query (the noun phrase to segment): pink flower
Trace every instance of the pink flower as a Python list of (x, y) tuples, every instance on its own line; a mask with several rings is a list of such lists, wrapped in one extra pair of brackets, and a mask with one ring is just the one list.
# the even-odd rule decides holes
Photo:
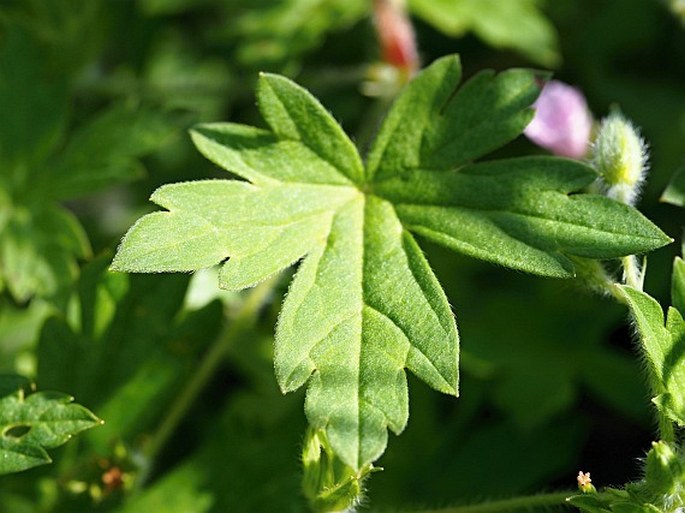
[(584, 158), (589, 148), (589, 142), (593, 119), (583, 95), (578, 89), (559, 81), (552, 80), (545, 84), (534, 106), (536, 110), (535, 116), (523, 133), (533, 142), (557, 155), (578, 159)]

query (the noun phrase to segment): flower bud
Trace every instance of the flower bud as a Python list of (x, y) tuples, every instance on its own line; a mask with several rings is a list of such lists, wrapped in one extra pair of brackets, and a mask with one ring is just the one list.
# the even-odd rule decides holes
[(651, 493), (658, 496), (670, 496), (680, 485), (684, 476), (682, 462), (678, 456), (669, 445), (662, 441), (652, 443), (652, 448), (648, 453), (645, 465), (645, 478), (646, 484)]
[(328, 513), (346, 511), (355, 506), (361, 500), (363, 489), (362, 484), (367, 475), (376, 470), (371, 464), (367, 465), (358, 472), (345, 464), (336, 456), (328, 441), (325, 431), (309, 427), (305, 438), (302, 456), (303, 470), (302, 486), (304, 494), (308, 500), (312, 510), (321, 513)]
[(646, 144), (630, 121), (619, 113), (613, 113), (602, 121), (598, 134), (593, 146), (593, 164), (604, 182), (607, 196), (630, 205), (634, 204), (638, 196), (648, 168), (648, 157)]
[(374, 0), (374, 20), (382, 52), (383, 60), (387, 63), (403, 71), (409, 76), (413, 75), (419, 68), (419, 61), (414, 32), (410, 21), (406, 14), (404, 0)]
[(583, 158), (588, 151), (593, 119), (584, 96), (578, 89), (556, 80), (551, 80), (545, 84), (534, 106), (536, 115), (523, 132), (533, 142), (557, 155), (577, 159)]

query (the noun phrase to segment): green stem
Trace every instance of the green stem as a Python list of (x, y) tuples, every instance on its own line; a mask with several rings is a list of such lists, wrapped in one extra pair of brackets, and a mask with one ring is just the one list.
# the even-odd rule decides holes
[(659, 436), (660, 440), (671, 444), (675, 443), (675, 431), (674, 426), (672, 421), (664, 415), (657, 409), (658, 424), (658, 428)]
[(624, 282), (631, 287), (641, 291), (643, 290), (643, 275), (636, 257), (633, 255), (622, 257), (621, 261), (624, 269)]
[(556, 506), (563, 506), (572, 507), (565, 501), (568, 497), (579, 494), (578, 490), (570, 490), (568, 491), (517, 497), (506, 499), (486, 502), (478, 504), (451, 507), (442, 509), (426, 510), (417, 513), (504, 513), (513, 511), (530, 509), (534, 508)]
[(222, 334), (204, 356), (198, 367), (171, 406), (156, 432), (152, 436), (144, 452), (149, 462), (153, 462), (175, 431), (179, 423), (186, 414), (196, 399), (213, 375), (222, 361), (229, 347), (247, 330), (252, 326), (261, 307), (272, 292), (273, 288), (277, 282), (277, 276), (263, 282), (250, 291), (236, 314)]

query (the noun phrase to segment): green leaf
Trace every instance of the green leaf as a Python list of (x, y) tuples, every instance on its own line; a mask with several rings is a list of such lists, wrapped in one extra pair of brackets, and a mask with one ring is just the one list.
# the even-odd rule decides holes
[(668, 243), (671, 239), (634, 209), (604, 197), (584, 194), (568, 195), (595, 181), (596, 176), (593, 170), (578, 162), (547, 157), (531, 157), (489, 162), (467, 166), (457, 172), (418, 170), (411, 170), (377, 184), (375, 191), (395, 204), (397, 213), (404, 225), (413, 231), (450, 248), (479, 258), (528, 272), (555, 277), (570, 277), (575, 273), (567, 254), (593, 258), (614, 258), (629, 253), (640, 253)]
[(257, 97), (261, 113), (278, 139), (299, 141), (353, 182), (359, 184), (364, 176), (363, 164), (353, 143), (345, 134), (340, 126), (318, 101), (305, 90), (295, 86), (289, 79), (280, 76), (264, 74), (258, 82)]
[(496, 48), (511, 48), (520, 52), (535, 62), (548, 67), (554, 67), (559, 63), (560, 59), (556, 30), (547, 18), (541, 13), (537, 0), (409, 0), (410, 9), (419, 16), (446, 34), (458, 38), (469, 32), (473, 32), (485, 42)]
[(406, 168), (439, 169), (456, 168), (484, 155), (517, 137), (532, 119), (533, 111), (529, 108), (540, 92), (533, 73), (522, 70), (512, 70), (496, 75), (490, 71), (482, 71), (457, 90), (461, 77), (461, 67), (458, 57), (453, 55), (441, 58), (416, 77), (395, 102), (390, 112), (384, 121), (368, 158), (367, 169), (368, 178), (378, 181), (396, 174)]
[[(223, 113), (233, 97), (234, 89), (234, 81), (229, 66), (229, 60), (221, 57), (209, 57), (206, 52), (189, 49), (186, 41), (178, 35), (170, 34), (162, 43), (156, 44), (153, 53), (149, 56), (144, 78), (145, 88), (159, 103), (169, 110), (179, 109), (196, 113), (199, 121), (215, 119)], [(203, 3), (209, 0), (198, 0)], [(179, 1), (171, 0), (172, 4)], [(183, 3), (189, 0), (179, 0)], [(161, 0), (161, 4), (168, 0)]]
[(213, 501), (212, 495), (208, 492), (203, 490), (205, 478), (202, 471), (198, 471), (190, 465), (186, 465), (171, 472), (158, 481), (151, 487), (139, 494), (135, 495), (121, 507), (115, 510), (116, 513), (135, 513), (143, 511), (153, 511), (167, 513), (206, 513), (211, 510)]
[(685, 369), (685, 322), (679, 311), (672, 307), (668, 309), (668, 314), (665, 321), (663, 312), (658, 302), (645, 293), (623, 285), (622, 289), (634, 317), (651, 371), (653, 388), (656, 395), (653, 401), (662, 413), (681, 426), (685, 426)]
[(90, 246), (85, 232), (73, 214), (60, 206), (38, 206), (30, 210), (23, 207), (16, 207), (13, 216), (5, 228), (0, 234), (0, 271), (9, 290), (16, 300), (23, 302), (35, 295), (46, 297), (52, 296), (69, 285), (78, 272), (76, 259), (90, 256)]
[(276, 330), (275, 367), (280, 390), (287, 393), (308, 383), (305, 411), (314, 429), (322, 429), (339, 459), (356, 471), (378, 458), (386, 448), (388, 428), (399, 434), (407, 423), (408, 405), (405, 367), (436, 390), (456, 396), (458, 387), (458, 333), (447, 299), (411, 232), (425, 235), (455, 249), (518, 269), (551, 276), (573, 276), (573, 266), (566, 254), (608, 259), (654, 248), (670, 240), (634, 209), (602, 197), (573, 194), (596, 179), (593, 170), (579, 163), (551, 158), (520, 159), (473, 165), (468, 163), (516, 137), (528, 123), (538, 89), (533, 73), (516, 70), (497, 75), (482, 73), (457, 90), (461, 72), (456, 56), (438, 60), (408, 86), (383, 124), (365, 169), (352, 143), (320, 103), (306, 91), (284, 77), (262, 74), (258, 87), (258, 105), (271, 131), (232, 124), (201, 125), (191, 134), (198, 149), (213, 162), (248, 181), (210, 180), (162, 186), (151, 199), (166, 210), (143, 216), (127, 233), (111, 266), (116, 270), (138, 272), (190, 271), (221, 264), (219, 285), (234, 290), (252, 286), (302, 259), (282, 309)]
[(210, 4), (212, 0), (140, 0), (141, 9), (146, 15), (155, 16), (161, 16), (177, 14), (205, 5)]
[(404, 231), (388, 203), (371, 197), (365, 203), (360, 197), (337, 213), (328, 243), (310, 254), (299, 269), (283, 307), (276, 334), (276, 375), (283, 391), (294, 390), (309, 380), (306, 410), (311, 423), (318, 427), (326, 427), (329, 440), (342, 460), (357, 469), (381, 456), (387, 442), (386, 426), (399, 434), (407, 422), (408, 408), (406, 384), (403, 368), (407, 367), (436, 390), (457, 395), (457, 332), (445, 297), (411, 235)]
[(20, 471), (52, 461), (44, 450), (57, 447), (65, 443), (74, 435), (102, 423), (99, 419), (82, 406), (72, 403), (73, 397), (53, 392), (40, 392), (24, 397), (23, 391), (0, 398), (0, 473), (3, 474)]
[(685, 169), (680, 169), (673, 177), (671, 181), (661, 197), (661, 201), (673, 204), (678, 206), (685, 207)]
[(39, 175), (35, 186), (41, 190), (34, 193), (58, 201), (76, 197), (99, 190), (109, 185), (140, 177), (141, 167), (137, 158), (156, 149), (172, 135), (175, 128), (168, 117), (154, 111), (142, 109), (135, 110), (121, 105), (115, 105), (79, 126), (70, 138), (68, 144), (49, 169)]
[(685, 316), (685, 262), (681, 257), (676, 257), (674, 261), (672, 279), (671, 290), (672, 304), (681, 314)]
[(68, 320), (53, 316), (44, 324), (36, 353), (38, 358), (37, 381), (41, 389), (68, 390), (95, 409), (107, 421), (103, 427), (86, 435), (90, 446), (101, 452), (109, 451), (113, 442), (119, 440), (129, 443), (142, 432), (154, 426), (184, 382), (196, 371), (198, 356), (217, 335), (222, 312), (221, 305), (214, 302), (195, 312), (182, 311), (188, 277), (180, 276), (162, 279), (158, 276), (126, 276), (106, 271), (112, 256), (105, 254), (85, 265), (70, 304), (73, 314)]
[(65, 84), (60, 80), (48, 75), (42, 48), (17, 26), (7, 29), (0, 23), (0, 113), (3, 121), (0, 125), (0, 165), (4, 168), (2, 174), (11, 173), (15, 178), (24, 173), (22, 166), (23, 162), (39, 163), (49, 154), (62, 133), (66, 119), (67, 99)]
[[(242, 64), (261, 69), (274, 69), (274, 66), (282, 66), (306, 51), (320, 46), (328, 33), (345, 29), (357, 22), (370, 12), (372, 6), (365, 0), (282, 0), (278, 2), (254, 2), (254, 0), (234, 0), (226, 5), (223, 33), (237, 48), (235, 59)], [(165, 0), (177, 3), (182, 0)], [(157, 4), (163, 0), (154, 0)]]

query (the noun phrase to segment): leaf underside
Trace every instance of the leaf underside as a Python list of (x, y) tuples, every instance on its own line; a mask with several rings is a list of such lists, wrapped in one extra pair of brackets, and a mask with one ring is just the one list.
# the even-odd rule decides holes
[(167, 210), (153, 213), (140, 219), (126, 235), (112, 264), (115, 270), (138, 272), (189, 271), (222, 263), (219, 285), (234, 290), (250, 287), (302, 259), (282, 309), (276, 331), (275, 372), (282, 391), (287, 392), (309, 383), (305, 407), (310, 423), (326, 430), (331, 445), (344, 462), (357, 469), (381, 456), (387, 442), (387, 427), (399, 434), (409, 417), (405, 367), (440, 392), (458, 394), (458, 334), (448, 301), (414, 237), (414, 233), (461, 252), (509, 267), (546, 276), (571, 277), (575, 273), (569, 255), (604, 259), (651, 250), (668, 242), (668, 238), (634, 209), (599, 196), (573, 194), (596, 179), (593, 171), (579, 162), (553, 158), (514, 159), (471, 165), (472, 161), (516, 138), (531, 119), (530, 106), (539, 92), (533, 73), (521, 70), (481, 73), (457, 90), (462, 73), (456, 56), (440, 59), (416, 78), (394, 104), (364, 165), (353, 144), (326, 110), (308, 92), (282, 76), (263, 74), (256, 95), (269, 131), (230, 123), (200, 125), (192, 133), (193, 142), (208, 159), (247, 181), (211, 180), (162, 186), (150, 199)]

